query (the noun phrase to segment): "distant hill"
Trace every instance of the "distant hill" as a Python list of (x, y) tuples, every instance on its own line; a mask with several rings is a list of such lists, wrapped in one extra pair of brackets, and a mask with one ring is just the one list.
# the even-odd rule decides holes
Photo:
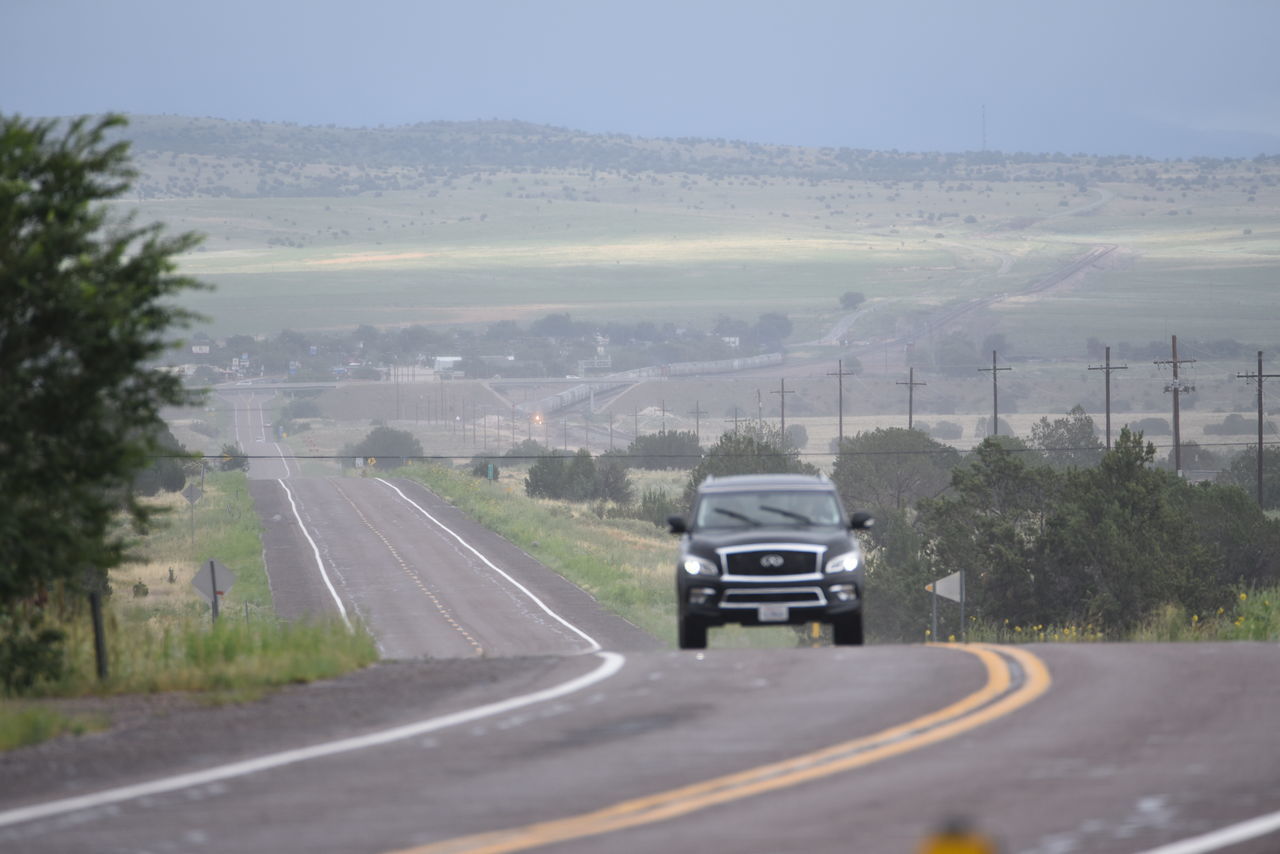
[(1054, 180), (1077, 184), (1131, 178), (1135, 167), (1157, 162), (1142, 158), (993, 152), (925, 153), (768, 145), (725, 139), (674, 138), (650, 139), (618, 134), (595, 134), (517, 121), (432, 122), (389, 128), (348, 128), (184, 117), (134, 115), (123, 134), (131, 140), (144, 180), (139, 188), (145, 196), (341, 196), (381, 190), (419, 189), (436, 181), (479, 172), (584, 171), (704, 175), (709, 177), (744, 176), (881, 181), (961, 181)]

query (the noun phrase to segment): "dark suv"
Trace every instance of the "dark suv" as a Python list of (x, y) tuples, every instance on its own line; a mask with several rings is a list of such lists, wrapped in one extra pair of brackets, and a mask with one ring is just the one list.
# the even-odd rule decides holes
[(698, 487), (690, 521), (676, 515), (668, 518), (671, 532), (682, 535), (676, 573), (677, 579), (679, 646), (684, 649), (706, 648), (708, 627), (734, 623), (749, 625), (797, 624), (818, 621), (832, 624), (835, 644), (857, 645), (863, 642), (862, 611), (864, 572), (862, 551), (852, 530), (868, 528), (874, 523), (868, 513), (856, 513), (847, 518), (835, 487), (826, 477), (775, 474), (709, 477)]

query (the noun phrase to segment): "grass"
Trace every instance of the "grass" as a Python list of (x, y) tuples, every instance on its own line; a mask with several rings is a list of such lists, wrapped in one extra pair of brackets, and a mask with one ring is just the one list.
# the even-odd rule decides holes
[[(1133, 630), (1118, 636), (1094, 625), (1013, 625), (1008, 621), (998, 624), (971, 618), (967, 640), (973, 642), (1010, 644), (1039, 642), (1067, 643), (1121, 641), (1154, 643), (1251, 641), (1280, 642), (1280, 586), (1260, 590), (1239, 592), (1231, 608), (1221, 608), (1215, 613), (1204, 615), (1190, 614), (1180, 606), (1168, 604), (1160, 608)], [(955, 636), (951, 635), (938, 640), (955, 641)], [(932, 640), (926, 628), (923, 639)]]
[[(59, 698), (188, 691), (211, 703), (251, 700), (277, 686), (333, 677), (370, 664), (378, 657), (372, 637), (359, 625), (351, 632), (337, 619), (288, 623), (275, 618), (262, 556), (261, 531), (242, 472), (216, 472), (206, 476), (204, 497), (196, 504), (194, 538), (185, 500), (171, 495), (157, 502), (171, 511), (133, 549), (136, 561), (113, 571), (104, 616), (109, 675), (105, 682), (97, 680), (92, 627), (87, 608), (78, 598), (48, 610), (55, 624), (67, 634), (65, 672), (57, 679), (39, 682), (21, 697), (0, 702), (0, 744), (14, 746), (66, 732), (73, 733), (104, 725), (103, 721), (65, 715), (52, 700)], [(234, 584), (223, 599), (219, 622), (212, 623), (210, 608), (190, 584), (201, 563), (214, 557), (237, 573)]]
[(12, 706), (5, 704), (0, 710), (0, 752), (37, 743), (63, 735), (81, 735), (108, 727), (108, 721), (100, 715), (65, 715), (53, 709), (37, 705), (16, 704)]
[[(675, 543), (669, 534), (646, 521), (598, 517), (589, 505), (530, 498), (523, 494), (523, 469), (504, 469), (498, 482), (492, 483), (443, 466), (409, 466), (396, 473), (425, 484), (473, 518), (520, 546), (553, 570), (592, 594), (603, 606), (672, 646), (675, 642), (675, 608), (673, 570)], [(797, 633), (786, 627), (756, 629), (728, 626), (710, 632), (712, 647), (760, 647), (795, 646)], [(662, 476), (646, 476), (646, 484), (652, 487), (664, 483)]]

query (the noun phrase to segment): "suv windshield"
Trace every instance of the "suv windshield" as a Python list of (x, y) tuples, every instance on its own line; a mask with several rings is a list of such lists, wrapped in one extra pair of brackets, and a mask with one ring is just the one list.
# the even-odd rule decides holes
[(763, 490), (704, 494), (699, 502), (694, 523), (696, 528), (729, 528), (771, 525), (798, 525), (839, 526), (842, 522), (839, 506), (833, 493), (817, 490)]

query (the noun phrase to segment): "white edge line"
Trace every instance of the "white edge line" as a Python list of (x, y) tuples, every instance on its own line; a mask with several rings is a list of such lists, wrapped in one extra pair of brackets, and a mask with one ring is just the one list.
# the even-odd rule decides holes
[(1275, 832), (1280, 830), (1280, 811), (1265, 815), (1233, 825), (1199, 836), (1151, 849), (1141, 854), (1204, 854)]
[(549, 607), (531, 591), (506, 572), (497, 566), (480, 552), (468, 543), (459, 535), (441, 522), (426, 510), (406, 495), (395, 485), (382, 478), (376, 479), (396, 492), (399, 496), (414, 507), (433, 523), (449, 534), (488, 566), (525, 594), (545, 612), (554, 619), (587, 641), (591, 646), (590, 652), (596, 652), (602, 649), (601, 645), (593, 638), (563, 618)]
[(341, 617), (349, 630), (352, 629), (346, 610), (341, 600), (336, 592), (324, 567), (320, 552), (302, 520), (292, 494), (283, 479), (276, 479), (284, 490), (291, 506), (294, 515), (297, 520), (301, 531), (313, 550), (315, 560), (325, 584), (337, 606)]
[(202, 785), (306, 761), (379, 746), (500, 714), (581, 691), (616, 674), (625, 663), (625, 657), (617, 652), (597, 652), (603, 660), (600, 666), (588, 673), (553, 687), (466, 710), (364, 735), (271, 754), (198, 771), (80, 796), (52, 801), (0, 812), (0, 827)]

